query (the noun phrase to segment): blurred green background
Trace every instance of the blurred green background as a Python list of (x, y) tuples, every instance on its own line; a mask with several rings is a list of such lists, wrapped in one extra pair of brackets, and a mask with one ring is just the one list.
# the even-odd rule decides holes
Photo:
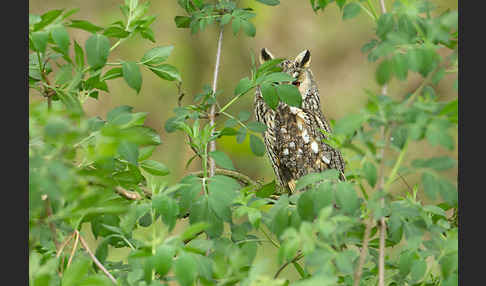
[[(242, 0), (239, 7), (252, 7), (257, 14), (253, 21), (258, 31), (253, 39), (241, 33), (235, 37), (229, 28), (224, 33), (218, 90), (223, 92), (218, 101), (222, 106), (232, 98), (234, 89), (241, 78), (249, 75), (250, 65), (250, 53), (266, 47), (277, 57), (293, 57), (305, 49), (310, 49), (312, 58), (311, 67), (320, 90), (322, 109), (329, 120), (336, 120), (350, 113), (358, 112), (366, 102), (365, 88), (377, 92), (381, 89), (375, 82), (376, 63), (369, 62), (366, 55), (360, 51), (361, 47), (374, 36), (374, 25), (364, 12), (352, 20), (342, 21), (338, 5), (329, 5), (324, 12), (314, 13), (308, 0), (282, 0), (280, 5), (273, 7), (266, 6), (253, 0)], [(175, 27), (174, 16), (186, 14), (175, 0), (152, 1), (150, 14), (158, 16), (152, 27), (155, 34), (156, 44), (152, 43), (138, 36), (124, 42), (110, 56), (109, 61), (140, 59), (146, 51), (153, 47), (163, 45), (173, 45), (174, 49), (168, 61), (179, 69), (183, 80), (184, 104), (190, 104), (194, 96), (202, 91), (203, 86), (212, 82), (218, 31), (214, 24), (204, 31), (192, 36), (189, 30)], [(134, 112), (149, 112), (146, 124), (158, 131), (163, 142), (153, 154), (153, 159), (163, 162), (170, 168), (169, 183), (174, 183), (181, 179), (187, 172), (200, 170), (200, 163), (196, 160), (185, 170), (185, 164), (193, 154), (181, 132), (167, 133), (164, 128), (165, 121), (173, 115), (173, 110), (177, 105), (177, 89), (174, 83), (162, 80), (147, 69), (142, 69), (143, 82), (140, 94), (128, 87), (122, 78), (109, 81), (110, 94), (101, 92), (98, 100), (90, 98), (85, 102), (85, 109), (89, 116), (100, 116), (105, 119), (108, 111), (119, 105), (129, 105), (134, 107)], [(71, 19), (85, 19), (103, 27), (122, 18), (119, 6), (123, 0), (30, 0), (29, 14), (42, 14), (51, 9), (81, 8)], [(234, 137), (225, 137), (217, 142), (217, 149), (224, 151), (231, 157), (236, 168), (241, 172), (253, 178), (267, 182), (271, 181), (274, 177), (269, 161), (266, 157), (256, 157), (251, 153), (248, 140), (242, 144), (237, 144)], [(431, 147), (426, 141), (410, 145), (408, 161), (421, 156), (429, 157), (446, 154), (457, 158), (457, 148), (451, 152), (441, 147)], [(412, 72), (407, 83), (392, 81), (388, 88), (389, 95), (395, 97), (402, 96), (416, 89), (421, 81), (421, 77)], [(457, 75), (448, 75), (435, 89), (441, 100), (449, 100), (458, 94), (452, 87)], [(230, 112), (235, 114), (244, 109), (253, 112), (253, 94), (247, 94), (239, 103), (231, 107)], [(439, 12), (449, 9), (457, 10), (458, 0), (434, 0)], [(71, 36), (83, 46), (90, 34), (80, 30), (70, 29)], [(402, 181), (395, 181), (393, 192), (404, 193), (408, 188)], [(276, 250), (271, 247), (264, 247), (262, 253), (258, 253), (259, 258), (271, 257)], [(410, 187), (418, 181), (420, 177), (412, 174), (405, 177)], [(457, 167), (444, 173), (453, 182), (457, 177)], [(110, 260), (125, 257), (123, 250), (110, 253)], [(345, 160), (352, 161), (353, 153), (343, 149)], [(275, 261), (271, 261), (269, 267), (276, 268)], [(181, 231), (181, 225), (177, 225), (175, 232)], [(31, 96), (30, 100), (40, 100), (35, 96)], [(386, 3), (390, 8), (392, 0)]]

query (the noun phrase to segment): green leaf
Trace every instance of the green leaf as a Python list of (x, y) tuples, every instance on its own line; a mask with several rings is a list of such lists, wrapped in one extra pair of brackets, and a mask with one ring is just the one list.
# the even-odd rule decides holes
[(260, 133), (265, 131), (267, 130), (267, 126), (264, 124), (260, 122), (254, 121), (250, 121), (252, 122), (248, 122), (247, 125), (248, 129), (252, 130), (252, 131)]
[(450, 150), (454, 150), (454, 145), (453, 138), (449, 134), (449, 128), (452, 124), (446, 119), (439, 118), (434, 120), (427, 126), (426, 133), (426, 137), (432, 146), (442, 145), (444, 147)]
[(300, 196), (297, 203), (297, 210), (299, 215), (302, 220), (311, 221), (315, 218), (316, 213), (314, 212), (314, 208), (313, 193), (311, 192), (303, 192)]
[(393, 68), (393, 72), (397, 78), (398, 79), (403, 81), (407, 79), (408, 73), (408, 60), (406, 56), (402, 54), (398, 53), (397, 54), (393, 56), (392, 61)]
[(107, 276), (100, 274), (95, 275), (89, 276), (81, 280), (77, 285), (82, 286), (109, 286), (113, 285), (113, 283)]
[(293, 85), (283, 84), (277, 86), (277, 94), (281, 101), (291, 106), (298, 107), (300, 108), (302, 103), (302, 97), (297, 87)]
[(108, 38), (102, 35), (98, 34), (94, 34), (85, 42), (85, 47), (87, 58), (88, 63), (94, 70), (98, 69), (102, 67), (106, 64), (109, 53), (110, 47), (110, 43)]
[(84, 52), (83, 50), (75, 40), (74, 42), (75, 60), (77, 66), (80, 68), (84, 67), (84, 62), (85, 64), (84, 57)]
[(234, 92), (235, 95), (243, 94), (245, 93), (253, 87), (253, 84), (251, 80), (247, 77), (243, 78), (242, 78), (237, 85)]
[(446, 280), (448, 278), (457, 270), (458, 266), (458, 257), (457, 252), (453, 252), (455, 253), (450, 253), (442, 257), (439, 262), (442, 275)]
[(318, 213), (324, 208), (332, 205), (335, 201), (335, 193), (332, 184), (329, 182), (326, 182), (319, 184), (313, 191), (314, 208), (316, 213)]
[(342, 19), (345, 20), (351, 19), (357, 16), (361, 10), (361, 8), (357, 3), (353, 2), (346, 4), (343, 9), (343, 12)]
[(336, 258), (336, 265), (340, 272), (346, 275), (350, 275), (353, 274), (354, 270), (353, 265), (353, 260), (356, 256), (354, 251), (350, 250), (345, 250), (345, 251), (338, 253), (337, 257)]
[(250, 118), (251, 114), (251, 113), (245, 110), (241, 110), (243, 111), (240, 111), (238, 115), (238, 119), (243, 122), (247, 121)]
[(78, 258), (73, 261), (73, 264), (68, 267), (63, 274), (62, 279), (62, 283), (60, 283), (64, 286), (74, 286), (78, 285), (79, 281), (86, 277), (91, 265), (91, 261), (85, 258)]
[(234, 17), (233, 21), (232, 22), (232, 26), (233, 34), (236, 36), (240, 29), (241, 21), (242, 20), (238, 17)]
[(402, 150), (404, 146), (408, 137), (408, 127), (403, 125), (395, 128), (392, 131), (390, 140), (391, 140), (392, 145)]
[(284, 72), (273, 72), (275, 73), (271, 73), (265, 76), (263, 82), (265, 83), (284, 82), (290, 82), (295, 80), (293, 77), (288, 74)]
[(33, 32), (31, 35), (32, 41), (34, 45), (35, 49), (41, 53), (44, 53), (46, 49), (48, 38), (49, 40), (49, 33), (45, 31), (39, 31), (37, 32)]
[(337, 134), (348, 135), (352, 135), (355, 131), (361, 127), (363, 123), (367, 121), (367, 117), (365, 115), (359, 114), (351, 114), (344, 117), (337, 121), (334, 127), (334, 133)]
[(150, 49), (152, 50), (147, 51), (140, 61), (144, 64), (147, 65), (157, 65), (167, 60), (171, 53), (174, 47), (172, 46), (159, 46), (161, 47), (157, 47)]
[(442, 156), (438, 157), (435, 157), (427, 159), (417, 159), (413, 161), (412, 162), (412, 166), (416, 168), (430, 168), (439, 171), (441, 171), (449, 169), (455, 166), (456, 162), (457, 161), (448, 156)]
[(59, 47), (63, 52), (64, 54), (68, 54), (70, 42), (69, 34), (68, 33), (64, 26), (60, 26), (53, 28), (51, 31), (51, 35), (53, 39), (53, 40)]
[(159, 162), (152, 160), (147, 160), (142, 162), (141, 161), (140, 165), (144, 170), (153, 175), (160, 176), (164, 176), (169, 174), (170, 173), (167, 167), (163, 164)]
[(72, 74), (73, 66), (70, 64), (66, 64), (60, 68), (56, 74), (56, 78), (55, 80), (56, 84), (62, 85), (69, 82), (72, 78)]
[(143, 161), (149, 158), (152, 154), (156, 147), (154, 146), (147, 146), (140, 149), (139, 150), (139, 154), (138, 161)]
[(427, 267), (426, 261), (422, 259), (417, 259), (419, 260), (415, 260), (411, 268), (411, 280), (415, 282), (416, 282), (420, 281), (425, 274)]
[(339, 182), (336, 187), (336, 197), (338, 205), (342, 207), (342, 210), (346, 213), (352, 214), (358, 209), (360, 205), (358, 197), (352, 183), (346, 182)]
[(39, 15), (31, 14), (29, 14), (29, 26), (35, 25), (36, 24), (42, 21), (41, 17)]
[(276, 87), (271, 83), (264, 83), (261, 87), (261, 93), (264, 100), (269, 106), (270, 108), (274, 109), (278, 106), (279, 100), (277, 93)]
[(438, 182), (434, 175), (431, 174), (426, 172), (422, 174), (422, 182), (424, 189), (425, 193), (431, 200), (435, 200), (437, 194), (440, 190), (440, 187)]
[(38, 23), (34, 25), (34, 30), (37, 31), (43, 28), (52, 23), (62, 14), (63, 10), (64, 9), (58, 9), (56, 10), (51, 10), (41, 15), (41, 21)]
[(384, 59), (379, 65), (376, 71), (375, 77), (377, 82), (379, 85), (383, 85), (390, 81), (393, 71), (394, 66), (392, 61), (388, 59)]
[(247, 134), (247, 129), (245, 128), (242, 128), (238, 129), (238, 132), (236, 136), (236, 140), (238, 144), (240, 144), (244, 142), (246, 138)]
[(376, 183), (377, 179), (377, 171), (376, 166), (372, 163), (370, 162), (366, 162), (363, 167), (363, 174), (366, 180), (367, 180), (371, 187), (374, 187)]
[(246, 35), (250, 37), (254, 37), (256, 33), (256, 29), (253, 23), (250, 22), (242, 19), (241, 24)]
[(107, 121), (111, 123), (115, 121), (115, 119), (119, 118), (119, 117), (127, 114), (131, 114), (131, 112), (133, 109), (133, 107), (125, 105), (121, 105), (121, 106), (116, 107), (111, 110), (107, 113)]
[(386, 39), (387, 34), (393, 30), (394, 26), (394, 22), (393, 15), (390, 13), (386, 13), (381, 15), (377, 22), (377, 28), (376, 33), (379, 38), (383, 40), (387, 40)]
[(231, 160), (224, 152), (218, 151), (213, 151), (208, 153), (210, 157), (214, 159), (216, 163), (216, 164), (225, 169), (234, 170), (236, 170), (235, 169)]
[(229, 23), (231, 20), (233, 16), (230, 14), (225, 14), (221, 17), (220, 22), (222, 26), (223, 26)]
[(452, 183), (445, 179), (441, 177), (438, 180), (439, 187), (439, 191), (443, 200), (449, 204), (454, 206), (457, 205), (458, 200), (458, 196), (457, 189), (456, 190), (457, 185), (452, 184)]
[(181, 77), (177, 68), (169, 64), (162, 64), (158, 66), (149, 66), (148, 68), (158, 76), (166, 80), (171, 81), (177, 80), (178, 81), (182, 81)]
[(280, 2), (279, 0), (256, 0), (256, 1), (264, 4), (270, 6), (275, 6), (281, 3)]
[(208, 228), (209, 225), (206, 223), (202, 222), (198, 222), (193, 224), (192, 224), (184, 230), (184, 231), (181, 235), (181, 240), (183, 241), (187, 240), (192, 239), (198, 235), (201, 232)]
[(122, 158), (126, 160), (130, 163), (134, 165), (138, 165), (138, 159), (139, 153), (137, 144), (136, 144), (125, 140), (121, 141), (118, 147), (118, 152)]
[(346, 0), (336, 0), (336, 2), (340, 9), (341, 9), (341, 11), (344, 6), (346, 2)]
[(181, 251), (177, 258), (174, 262), (174, 270), (177, 280), (181, 286), (190, 286), (194, 283), (197, 273), (197, 263), (193, 258), (191, 254), (184, 252), (186, 251)]
[(168, 273), (172, 266), (172, 260), (174, 256), (174, 251), (173, 247), (166, 245), (161, 245), (157, 247), (155, 254), (152, 261), (155, 271), (162, 277), (163, 277)]
[(237, 191), (241, 188), (239, 184), (235, 179), (225, 176), (217, 175), (212, 177), (208, 185), (209, 191), (208, 203), (209, 207), (219, 218), (231, 222), (231, 214), (230, 207), (233, 201), (236, 197), (238, 195)]
[(123, 76), (123, 69), (118, 67), (108, 70), (102, 77), (101, 80), (108, 80), (121, 77)]
[(250, 148), (255, 155), (258, 156), (263, 156), (265, 152), (265, 147), (261, 139), (258, 137), (252, 134), (250, 134)]
[(157, 212), (161, 216), (162, 220), (168, 227), (170, 232), (175, 226), (177, 217), (179, 213), (179, 208), (178, 204), (175, 200), (163, 193), (159, 193), (152, 198), (152, 206)]
[(129, 36), (130, 34), (129, 32), (119, 27), (113, 26), (115, 27), (110, 27), (106, 28), (103, 32), (103, 35), (113, 38), (125, 38)]
[(399, 272), (402, 277), (405, 277), (411, 270), (414, 261), (418, 260), (418, 256), (417, 254), (410, 251), (405, 251), (400, 254), (399, 259)]
[(256, 196), (262, 198), (266, 198), (273, 194), (275, 192), (276, 184), (275, 180), (273, 180), (273, 181), (269, 183), (264, 185), (256, 192)]
[(175, 23), (177, 28), (189, 28), (191, 21), (191, 17), (183, 16), (176, 16), (174, 19)]
[(103, 30), (103, 28), (93, 24), (87, 21), (83, 20), (71, 20), (70, 26), (68, 27), (81, 29), (92, 33), (95, 33), (99, 31)]
[(139, 93), (141, 88), (142, 82), (142, 76), (140, 70), (138, 66), (135, 62), (123, 62), (122, 65), (123, 76), (128, 85), (132, 88), (138, 93)]
[(320, 182), (337, 179), (339, 176), (339, 172), (335, 169), (329, 169), (319, 173), (310, 173), (300, 178), (297, 182), (295, 187), (296, 191), (301, 190), (305, 188), (310, 185)]

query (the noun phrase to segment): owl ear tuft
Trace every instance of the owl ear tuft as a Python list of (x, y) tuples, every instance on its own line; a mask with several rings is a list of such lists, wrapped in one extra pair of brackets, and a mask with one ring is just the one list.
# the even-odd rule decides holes
[(309, 67), (311, 61), (311, 57), (310, 52), (309, 50), (303, 50), (295, 59), (295, 60), (299, 65), (301, 67)]
[(263, 63), (272, 59), (274, 59), (274, 57), (266, 48), (262, 48), (259, 59), (260, 59), (260, 64), (264, 64)]

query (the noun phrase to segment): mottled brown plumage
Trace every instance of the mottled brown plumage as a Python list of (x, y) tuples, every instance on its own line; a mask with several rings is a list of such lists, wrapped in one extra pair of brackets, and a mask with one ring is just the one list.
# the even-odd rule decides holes
[[(295, 183), (300, 177), (313, 172), (321, 172), (327, 169), (337, 169), (341, 175), (341, 179), (345, 181), (344, 174), (345, 163), (340, 152), (322, 141), (328, 137), (321, 130), (328, 134), (333, 132), (321, 110), (319, 92), (311, 71), (309, 67), (311, 58), (309, 50), (304, 50), (294, 59), (286, 59), (280, 64), (284, 72), (298, 79), (292, 83), (297, 86), (302, 96), (302, 108), (293, 107), (281, 102), (274, 111), (263, 100), (260, 89), (257, 89), (254, 104), (257, 121), (264, 123), (268, 128), (263, 134), (265, 146), (279, 184), (291, 192), (295, 191)], [(259, 60), (263, 62), (274, 58), (266, 49), (262, 49)]]

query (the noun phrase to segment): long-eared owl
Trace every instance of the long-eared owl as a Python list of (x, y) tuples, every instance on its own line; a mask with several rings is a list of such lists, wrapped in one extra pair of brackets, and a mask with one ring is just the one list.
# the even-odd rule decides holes
[[(302, 98), (301, 108), (294, 107), (281, 102), (275, 110), (269, 107), (262, 97), (261, 90), (257, 88), (254, 104), (256, 119), (268, 127), (263, 135), (267, 153), (271, 161), (278, 183), (291, 193), (295, 191), (296, 180), (309, 173), (320, 172), (330, 168), (339, 170), (341, 180), (345, 180), (344, 173), (345, 164), (340, 151), (335, 149), (323, 142), (332, 131), (321, 110), (319, 92), (310, 69), (311, 56), (309, 50), (304, 50), (293, 59), (287, 59), (279, 64), (282, 70), (296, 79), (292, 84), (297, 86)], [(260, 63), (265, 62), (275, 57), (265, 48), (260, 52)]]

